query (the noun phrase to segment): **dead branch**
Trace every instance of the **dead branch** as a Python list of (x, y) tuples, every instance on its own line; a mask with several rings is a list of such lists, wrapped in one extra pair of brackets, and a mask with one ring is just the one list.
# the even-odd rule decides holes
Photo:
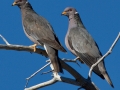
[(63, 68), (64, 69), (70, 73), (75, 79), (76, 80), (68, 78), (57, 75), (53, 73), (54, 76), (51, 80), (38, 84), (28, 88), (25, 88), (25, 90), (36, 90), (43, 87), (53, 84), (59, 81), (62, 82), (75, 85), (78, 86), (80, 86), (86, 90), (99, 90), (94, 84), (94, 83), (88, 80), (83, 77), (74, 69), (63, 61), (61, 59), (60, 61)]
[[(0, 44), (0, 49), (11, 50), (22, 51), (33, 52), (33, 49), (28, 46), (18, 45), (14, 45), (12, 44), (8, 45)], [(48, 57), (48, 56), (45, 50), (38, 48), (35, 49), (37, 50), (33, 53), (36, 53), (46, 57)]]
[(8, 41), (0, 34), (0, 36), (7, 45), (10, 45)]
[[(64, 82), (71, 84), (80, 86), (85, 89), (88, 90), (98, 90), (98, 88), (96, 88), (96, 86), (90, 81), (81, 76), (77, 71), (70, 66), (60, 59), (61, 64), (63, 68), (67, 71), (73, 76), (74, 76), (75, 80), (63, 77), (58, 76), (60, 75), (55, 75), (53, 72), (54, 76), (54, 78), (49, 81), (47, 81), (43, 83), (41, 83), (37, 85), (33, 86), (29, 88), (24, 89), (27, 90), (37, 90), (39, 88), (47, 86), (59, 81)], [(5, 42), (7, 45), (0, 44), (0, 49), (13, 50), (20, 51), (24, 51), (31, 52), (43, 55), (43, 56), (48, 57), (47, 53), (44, 51), (46, 50), (40, 49), (37, 48), (36, 52), (32, 51), (34, 50), (28, 46), (18, 45), (9, 44), (7, 40), (2, 36), (2, 38)]]

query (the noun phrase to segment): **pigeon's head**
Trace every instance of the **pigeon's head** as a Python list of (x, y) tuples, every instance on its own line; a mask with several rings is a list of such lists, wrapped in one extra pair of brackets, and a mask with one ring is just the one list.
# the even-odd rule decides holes
[(62, 15), (68, 16), (68, 17), (72, 15), (78, 14), (78, 13), (75, 8), (71, 7), (69, 7), (65, 8), (65, 9), (62, 13)]
[(27, 3), (29, 1), (25, 0), (15, 0), (13, 4), (11, 5), (13, 6), (18, 5), (16, 6), (21, 6)]

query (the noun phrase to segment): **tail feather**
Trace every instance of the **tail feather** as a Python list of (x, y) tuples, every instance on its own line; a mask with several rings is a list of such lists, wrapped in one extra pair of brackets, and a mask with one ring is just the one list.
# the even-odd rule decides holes
[(60, 46), (60, 50), (63, 52), (68, 52), (63, 48), (65, 47)]
[(114, 86), (107, 72), (104, 72), (103, 75), (107, 82), (114, 88)]
[(63, 73), (63, 70), (58, 57), (58, 50), (55, 49), (46, 44), (45, 43), (44, 47), (51, 61), (52, 66), (53, 64), (54, 72), (60, 73), (59, 72)]
[(104, 65), (104, 61), (101, 61), (98, 65), (101, 72), (105, 79), (111, 86), (112, 87), (114, 88), (114, 86), (106, 70)]

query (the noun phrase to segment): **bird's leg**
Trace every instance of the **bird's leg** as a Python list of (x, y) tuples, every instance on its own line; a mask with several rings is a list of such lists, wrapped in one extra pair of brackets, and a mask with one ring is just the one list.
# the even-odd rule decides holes
[(32, 48), (35, 53), (37, 44), (33, 44), (33, 45), (28, 46)]

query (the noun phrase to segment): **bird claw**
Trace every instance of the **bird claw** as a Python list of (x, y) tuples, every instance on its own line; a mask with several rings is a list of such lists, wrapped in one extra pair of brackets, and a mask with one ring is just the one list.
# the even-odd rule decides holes
[(28, 46), (33, 49), (34, 53), (36, 50), (36, 48), (37, 44), (33, 44), (33, 45)]

